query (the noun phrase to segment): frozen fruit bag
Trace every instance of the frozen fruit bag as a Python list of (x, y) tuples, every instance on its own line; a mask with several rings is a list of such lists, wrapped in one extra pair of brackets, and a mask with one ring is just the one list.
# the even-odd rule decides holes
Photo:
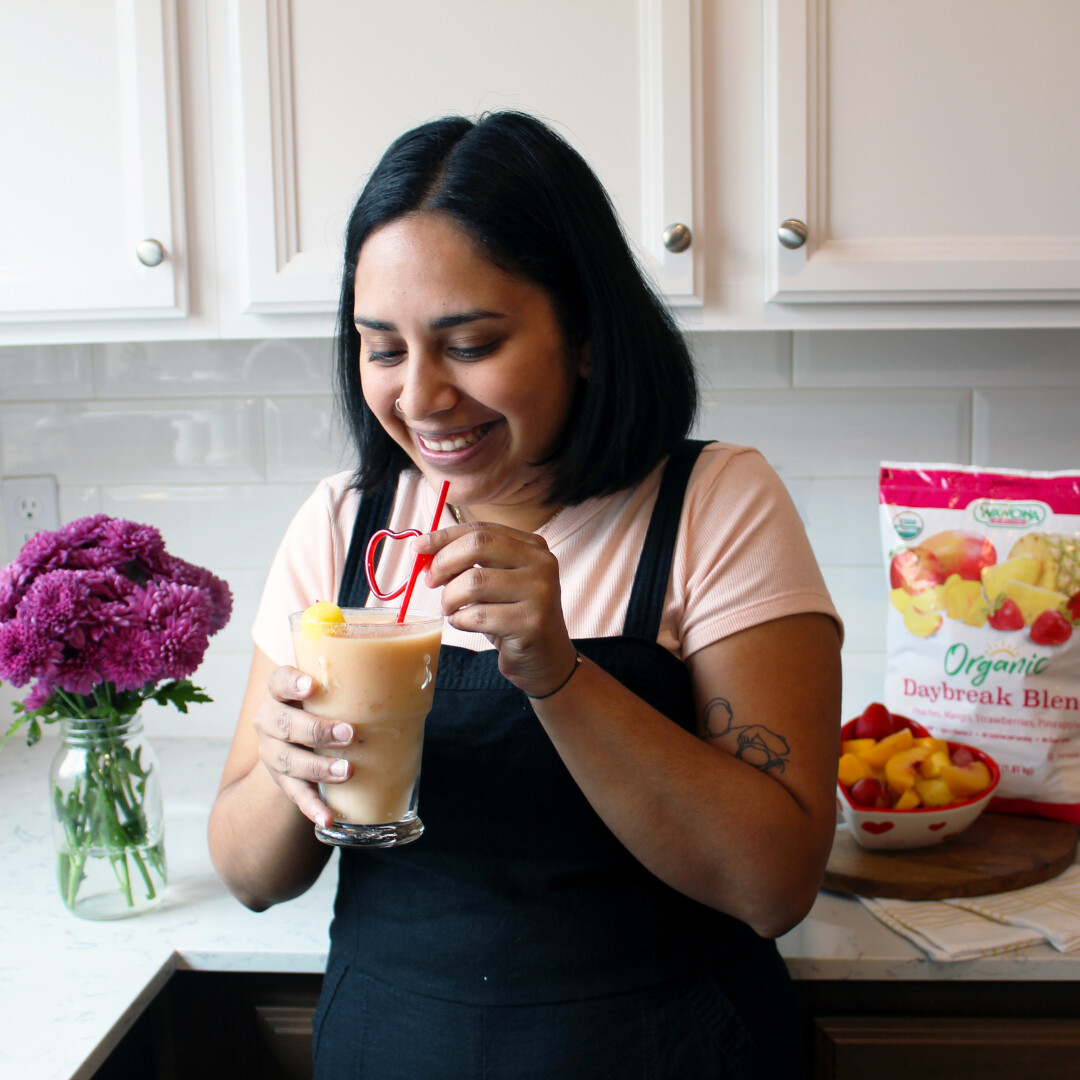
[(883, 463), (880, 472), (880, 521), (888, 594), (885, 703), (889, 709), (923, 723), (936, 736), (981, 747), (1000, 764), (1002, 777), (990, 810), (1060, 819), (1080, 825), (1080, 471), (1040, 472), (943, 464)]

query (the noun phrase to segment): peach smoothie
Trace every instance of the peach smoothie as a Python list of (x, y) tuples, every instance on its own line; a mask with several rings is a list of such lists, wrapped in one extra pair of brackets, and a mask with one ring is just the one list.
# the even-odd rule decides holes
[(419, 774), (425, 720), (432, 703), (441, 639), (442, 617), (410, 614), (403, 624), (396, 623), (397, 612), (390, 609), (338, 609), (336, 605), (321, 604), (290, 617), (297, 667), (314, 678), (317, 688), (304, 707), (321, 716), (353, 725), (355, 740), (342, 750), (320, 749), (321, 754), (349, 759), (354, 770), (346, 782), (321, 785), (322, 797), (338, 824), (383, 825), (416, 818), (415, 790)]

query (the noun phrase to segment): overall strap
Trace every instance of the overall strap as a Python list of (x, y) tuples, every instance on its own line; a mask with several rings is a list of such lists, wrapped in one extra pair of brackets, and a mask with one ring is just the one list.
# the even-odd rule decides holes
[(337, 601), (339, 607), (364, 607), (369, 591), (365, 568), (366, 547), (370, 537), (379, 529), (387, 527), (396, 492), (396, 482), (392, 482), (379, 489), (362, 495), (352, 533)]
[(694, 465), (706, 441), (687, 440), (671, 454), (666, 465), (635, 575), (622, 635), (653, 641), (658, 637), (663, 608), (686, 487)]

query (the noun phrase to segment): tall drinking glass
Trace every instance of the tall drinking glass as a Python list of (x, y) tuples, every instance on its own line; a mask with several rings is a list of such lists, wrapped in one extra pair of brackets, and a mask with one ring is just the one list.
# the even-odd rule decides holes
[(316, 834), (323, 843), (347, 846), (390, 847), (414, 841), (425, 829), (418, 815), (418, 791), (425, 720), (432, 704), (441, 640), (443, 617), (410, 613), (403, 623), (397, 623), (398, 610), (387, 608), (344, 609), (345, 622), (305, 622), (300, 611), (289, 616), (297, 667), (312, 677), (317, 688), (304, 704), (305, 709), (328, 719), (349, 723), (356, 732), (348, 747), (318, 749), (320, 755), (345, 758), (352, 763), (353, 773), (345, 782), (319, 785), (321, 797), (335, 817), (331, 827), (316, 826)]

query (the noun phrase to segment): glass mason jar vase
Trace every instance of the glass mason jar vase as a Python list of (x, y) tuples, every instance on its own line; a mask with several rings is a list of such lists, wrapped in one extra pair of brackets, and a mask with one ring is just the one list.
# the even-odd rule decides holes
[(166, 881), (162, 800), (158, 764), (151, 745), (144, 739), (139, 715), (123, 720), (61, 719), (61, 743), (50, 770), (51, 800), (59, 887), (63, 903), (78, 917), (99, 920), (122, 918), (147, 911), (162, 902)]

